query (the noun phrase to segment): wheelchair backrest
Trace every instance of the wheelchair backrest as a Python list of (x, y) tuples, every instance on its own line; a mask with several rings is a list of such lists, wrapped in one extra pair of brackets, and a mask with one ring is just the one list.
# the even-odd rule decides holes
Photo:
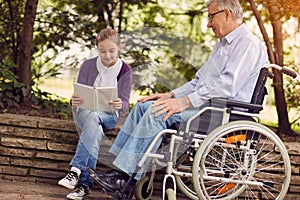
[[(267, 89), (265, 85), (268, 77), (270, 77), (270, 74), (267, 67), (266, 69), (265, 67), (260, 70), (259, 76), (257, 80), (256, 85), (254, 89), (254, 90), (250, 103), (253, 104), (257, 104), (262, 105), (265, 97), (268, 93), (267, 94)], [(249, 112), (255, 112), (250, 110)]]

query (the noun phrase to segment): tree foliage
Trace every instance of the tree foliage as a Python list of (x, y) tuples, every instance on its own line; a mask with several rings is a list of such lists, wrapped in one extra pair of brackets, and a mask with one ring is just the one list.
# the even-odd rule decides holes
[[(92, 0), (88, 1), (82, 0), (40, 0), (35, 18), (31, 50), (30, 74), (34, 92), (37, 97), (31, 101), (46, 104), (43, 99), (50, 99), (51, 94), (43, 93), (37, 86), (45, 79), (59, 74), (59, 69), (63, 67), (74, 67), (78, 68), (82, 59), (81, 55), (86, 51), (95, 47), (95, 35), (104, 27), (110, 27), (119, 30), (123, 46), (120, 54), (134, 69), (134, 87), (147, 94), (155, 92), (163, 92), (177, 87), (193, 77), (197, 69), (206, 61), (210, 51), (216, 42), (211, 31), (205, 27), (207, 21), (204, 1), (191, 0), (187, 1), (177, 0), (172, 1), (130, 0)], [(8, 106), (15, 103), (22, 103), (27, 82), (20, 80), (18, 71), (25, 66), (21, 64), (23, 60), (19, 60), (22, 29), (28, 23), (23, 21), (26, 11), (25, 3), (29, 1), (34, 2), (34, 0), (4, 0), (0, 5), (1, 14), (0, 19), (0, 44), (2, 48), (0, 55), (2, 74), (0, 81), (1, 87), (1, 99), (6, 99), (4, 104), (0, 106)], [(263, 25), (270, 24), (279, 29), (274, 29), (273, 34), (267, 33), (271, 47), (269, 51), (274, 55), (275, 62), (285, 64), (283, 59), (286, 54), (281, 48), (282, 41), (289, 36), (278, 34), (282, 31), (280, 23), (284, 24), (286, 20), (293, 18), (299, 19), (299, 1), (277, 0), (267, 1), (255, 0)], [(288, 106), (298, 106), (289, 102), (298, 97), (294, 94), (298, 84), (292, 84), (287, 91)], [(74, 51), (73, 44), (78, 48), (61, 62), (55, 60), (66, 52)], [(242, 5), (248, 10), (251, 8), (247, 0), (241, 0)], [(10, 96), (17, 98), (8, 104)], [(275, 81), (283, 85), (281, 77)], [(4, 87), (5, 83), (12, 87)], [(278, 104), (286, 108), (283, 103)]]

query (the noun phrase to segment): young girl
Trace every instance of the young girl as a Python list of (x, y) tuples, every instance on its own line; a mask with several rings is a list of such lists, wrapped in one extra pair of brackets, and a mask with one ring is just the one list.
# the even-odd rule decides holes
[(83, 103), (83, 99), (74, 93), (71, 99), (71, 103), (74, 107), (76, 111), (76, 125), (80, 130), (80, 138), (78, 142), (75, 154), (70, 164), (71, 169), (67, 175), (57, 183), (69, 189), (76, 189), (66, 196), (69, 199), (81, 199), (90, 194), (90, 190), (93, 186), (93, 182), (86, 168), (89, 167), (95, 170), (101, 141), (104, 134), (104, 129), (113, 129), (117, 123), (119, 117), (119, 113), (128, 110), (129, 106), (129, 99), (131, 90), (132, 78), (132, 71), (131, 67), (119, 58), (118, 53), (120, 49), (120, 40), (116, 31), (112, 29), (108, 28), (100, 31), (97, 37), (97, 48), (99, 52), (99, 56), (87, 60), (81, 65), (77, 80), (78, 83), (84, 84), (90, 86), (113, 87), (118, 87), (118, 98), (108, 102), (118, 111), (106, 112), (98, 112), (86, 110), (78, 107)]

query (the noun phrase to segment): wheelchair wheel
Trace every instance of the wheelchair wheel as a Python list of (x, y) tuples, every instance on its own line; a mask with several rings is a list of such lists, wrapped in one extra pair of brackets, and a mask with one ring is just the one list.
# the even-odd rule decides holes
[(176, 174), (177, 173), (174, 174), (177, 185), (181, 192), (190, 199), (197, 200), (198, 200), (198, 197), (196, 192), (195, 191), (193, 182), (192, 177), (192, 167), (194, 158), (196, 151), (194, 147), (193, 146), (187, 147), (186, 146), (186, 145), (181, 143), (177, 143), (175, 148), (174, 149), (174, 162), (176, 166), (174, 167), (176, 171), (180, 172), (180, 175)]
[(218, 128), (211, 132), (203, 142), (196, 154), (193, 166), (193, 179), (195, 186), (196, 193), (200, 199), (278, 199), (283, 199), (288, 189), (291, 176), (291, 169), (289, 157), (286, 149), (283, 143), (277, 135), (269, 129), (258, 123), (247, 121), (235, 121)]
[(176, 195), (174, 190), (170, 188), (169, 187), (166, 191), (166, 194), (167, 198), (165, 199), (170, 200), (176, 200)]
[(153, 191), (153, 185), (150, 186), (149, 191), (148, 189), (149, 179), (151, 179), (147, 176), (143, 176), (137, 183), (135, 190), (135, 198), (138, 200), (147, 200), (151, 199), (151, 198)]

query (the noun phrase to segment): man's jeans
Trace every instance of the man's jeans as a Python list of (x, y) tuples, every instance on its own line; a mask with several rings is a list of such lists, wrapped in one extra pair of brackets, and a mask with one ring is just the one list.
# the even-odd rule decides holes
[(75, 154), (70, 164), (72, 166), (80, 169), (81, 173), (79, 183), (83, 184), (91, 188), (93, 187), (93, 181), (89, 175), (88, 170), (87, 172), (86, 167), (91, 167), (89, 168), (95, 169), (96, 167), (98, 155), (102, 138), (104, 135), (103, 129), (110, 129), (114, 128), (116, 124), (118, 119), (116, 113), (94, 112), (78, 108), (77, 107), (76, 116), (76, 126), (80, 129), (79, 134), (80, 138), (78, 142)]
[[(188, 119), (199, 111), (199, 109), (192, 109), (186, 110), (180, 113), (173, 114), (166, 122), (162, 120), (165, 114), (158, 117), (154, 116), (152, 112), (152, 106), (153, 100), (148, 102), (142, 103), (138, 102), (131, 111), (116, 138), (110, 150), (110, 152), (117, 156), (113, 163), (114, 165), (123, 171), (131, 175), (134, 171), (138, 163), (145, 152), (149, 146), (155, 136), (161, 131), (172, 125), (173, 123), (187, 121)], [(135, 179), (139, 180), (142, 174), (145, 169), (143, 167), (136, 176)], [(158, 149), (162, 139), (155, 145), (154, 152)]]

